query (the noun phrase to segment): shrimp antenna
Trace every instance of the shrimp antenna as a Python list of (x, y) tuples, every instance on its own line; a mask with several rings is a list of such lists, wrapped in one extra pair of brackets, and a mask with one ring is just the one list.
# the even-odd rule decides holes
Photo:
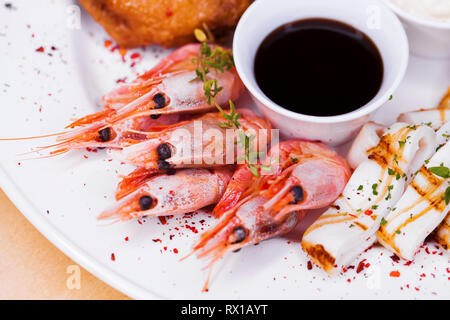
[(27, 140), (43, 138), (55, 136), (62, 135), (68, 132), (59, 132), (61, 133), (56, 133), (44, 135), (30, 137), (12, 138), (1, 138), (0, 141), (12, 141)]

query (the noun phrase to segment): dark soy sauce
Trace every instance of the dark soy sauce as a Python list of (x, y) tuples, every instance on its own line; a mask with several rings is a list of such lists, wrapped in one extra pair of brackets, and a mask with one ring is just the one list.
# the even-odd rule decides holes
[(294, 112), (317, 116), (330, 116), (343, 114), (356, 110), (370, 101), (379, 91), (383, 77), (383, 62), (377, 47), (367, 35), (349, 25), (333, 20), (315, 18), (296, 21), (282, 26), (270, 33), (260, 45), (255, 58), (254, 71), (257, 83), (266, 96), (279, 105)]

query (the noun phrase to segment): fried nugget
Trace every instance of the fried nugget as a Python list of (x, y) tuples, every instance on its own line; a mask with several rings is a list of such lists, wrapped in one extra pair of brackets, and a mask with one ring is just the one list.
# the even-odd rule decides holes
[(239, 19), (252, 0), (78, 0), (96, 21), (102, 25), (107, 32), (121, 47), (130, 48), (153, 44), (158, 44), (165, 47), (179, 46), (194, 41), (193, 32), (195, 28), (202, 27), (204, 23), (218, 37), (224, 36), (236, 25)]

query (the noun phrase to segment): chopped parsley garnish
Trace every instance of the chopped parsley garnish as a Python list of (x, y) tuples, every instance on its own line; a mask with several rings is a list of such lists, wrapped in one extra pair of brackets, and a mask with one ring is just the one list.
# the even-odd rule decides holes
[(436, 167), (432, 167), (428, 169), (428, 170), (434, 174), (439, 176), (443, 178), (450, 178), (450, 170), (449, 168), (444, 166), (443, 163), (440, 166)]
[(392, 185), (391, 184), (388, 188), (389, 192), (387, 196), (385, 198), (386, 201), (392, 198), (391, 192), (390, 191), (395, 187)]
[(377, 185), (376, 183), (372, 185), (373, 194), (376, 195), (378, 195), (377, 189), (378, 185), (378, 183)]
[(447, 206), (450, 202), (450, 185), (446, 190), (443, 198), (445, 201), (445, 202)]

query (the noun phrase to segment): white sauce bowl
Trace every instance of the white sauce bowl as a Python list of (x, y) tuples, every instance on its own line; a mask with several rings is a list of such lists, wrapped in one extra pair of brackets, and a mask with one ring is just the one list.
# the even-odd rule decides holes
[(383, 0), (400, 18), (405, 28), (409, 41), (410, 49), (413, 54), (428, 58), (441, 59), (446, 59), (450, 58), (450, 23), (448, 22), (430, 20), (415, 16), (399, 7), (390, 0)]
[[(338, 145), (344, 143), (353, 138), (372, 113), (385, 103), (395, 91), (404, 77), (408, 61), (409, 50), (406, 34), (398, 18), (382, 3), (378, 0), (282, 0), (257, 0), (249, 7), (240, 20), (235, 32), (233, 44), (233, 52), (237, 70), (243, 82), (251, 94), (260, 111), (276, 128), (280, 128), (280, 132), (284, 138), (297, 138), (324, 142), (330, 145)], [(290, 22), (308, 18), (325, 18), (337, 20), (348, 24), (363, 32), (371, 38), (378, 48), (382, 57), (384, 65), (384, 75), (381, 87), (376, 96), (367, 104), (352, 112), (336, 116), (320, 117), (301, 114), (286, 109), (270, 100), (262, 91), (257, 84), (254, 74), (254, 59), (258, 48), (267, 35), (280, 26)], [(299, 96), (299, 102), (303, 97)]]

